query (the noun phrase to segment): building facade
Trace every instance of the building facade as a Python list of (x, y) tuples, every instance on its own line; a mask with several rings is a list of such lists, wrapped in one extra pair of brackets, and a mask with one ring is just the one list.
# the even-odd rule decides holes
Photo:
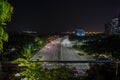
[(119, 16), (112, 19), (111, 22), (106, 23), (105, 26), (105, 34), (109, 35), (120, 34), (120, 14)]

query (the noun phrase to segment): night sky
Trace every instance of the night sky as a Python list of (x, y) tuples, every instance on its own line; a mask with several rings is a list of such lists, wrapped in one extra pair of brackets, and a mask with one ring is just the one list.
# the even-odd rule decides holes
[(13, 5), (14, 9), (14, 13), (12, 17), (12, 20), (9, 24), (8, 22), (7, 30), (12, 31), (32, 30), (37, 31), (43, 33), (47, 33), (45, 32), (51, 33), (56, 32), (67, 31), (71, 31), (75, 29), (76, 28), (82, 28), (86, 30), (84, 31), (104, 31), (104, 23), (108, 22), (109, 21), (113, 18), (117, 16), (120, 11), (120, 0), (9, 0), (9, 2)]

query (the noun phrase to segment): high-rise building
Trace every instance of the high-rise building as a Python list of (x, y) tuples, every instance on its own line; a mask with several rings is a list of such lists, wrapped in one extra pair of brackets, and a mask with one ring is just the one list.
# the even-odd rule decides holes
[(109, 35), (120, 34), (120, 16), (114, 18), (110, 21), (112, 22), (108, 22), (106, 25), (105, 23), (105, 34)]

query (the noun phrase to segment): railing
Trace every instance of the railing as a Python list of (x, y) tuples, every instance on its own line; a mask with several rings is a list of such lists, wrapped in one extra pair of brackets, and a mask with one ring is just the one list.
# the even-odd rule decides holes
[[(59, 64), (63, 63), (64, 64), (69, 63), (73, 64), (71, 63), (115, 63), (116, 72), (115, 70), (116, 73), (115, 76), (116, 74), (116, 79), (114, 80), (119, 80), (117, 79), (118, 75), (118, 65), (120, 62), (120, 61), (115, 60), (117, 61), (111, 60), (86, 60), (82, 61), (28, 61), (30, 62), (37, 63), (42, 62), (55, 63), (61, 63)], [(3, 61), (2, 64), (1, 68), (2, 66), (2, 68), (7, 67), (5, 68), (12, 71), (10, 72), (14, 71), (14, 68), (16, 72), (18, 69), (19, 69), (16, 64), (14, 65), (15, 64), (11, 64), (5, 63), (5, 65)], [(69, 80), (81, 80), (81, 77), (76, 78), (76, 77), (72, 79)], [(4, 64), (4, 65), (3, 66), (3, 64)], [(8, 67), (10, 68), (7, 68)], [(5, 72), (6, 72), (6, 71), (5, 70)]]
[(108, 63), (115, 62), (119, 63), (120, 61), (116, 61), (108, 60), (86, 60), (78, 61), (80, 60), (70, 61), (64, 61), (60, 60), (56, 61), (51, 61), (43, 60), (45, 61), (39, 60), (41, 61), (37, 60), (39, 61), (29, 61), (32, 62), (46, 62), (59, 63)]
[[(32, 62), (42, 62), (55, 63), (64, 63), (62, 64), (71, 63), (114, 63), (115, 65), (115, 69), (116, 67), (115, 72), (115, 76), (116, 76), (115, 80), (119, 80), (118, 77), (118, 70), (119, 72), (118, 68), (119, 68), (118, 64), (120, 64), (120, 61), (118, 60), (83, 60), (85, 61), (81, 60), (83, 61), (29, 61)], [(76, 79), (75, 78), (70, 80), (78, 80), (82, 78)]]

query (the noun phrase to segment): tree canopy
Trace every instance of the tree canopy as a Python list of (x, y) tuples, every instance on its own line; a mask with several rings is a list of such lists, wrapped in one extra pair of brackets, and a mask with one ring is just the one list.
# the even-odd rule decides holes
[(3, 48), (3, 41), (7, 41), (8, 39), (8, 35), (6, 31), (5, 30), (6, 22), (10, 22), (11, 21), (11, 17), (13, 12), (13, 8), (7, 0), (0, 0), (0, 52), (2, 52)]

